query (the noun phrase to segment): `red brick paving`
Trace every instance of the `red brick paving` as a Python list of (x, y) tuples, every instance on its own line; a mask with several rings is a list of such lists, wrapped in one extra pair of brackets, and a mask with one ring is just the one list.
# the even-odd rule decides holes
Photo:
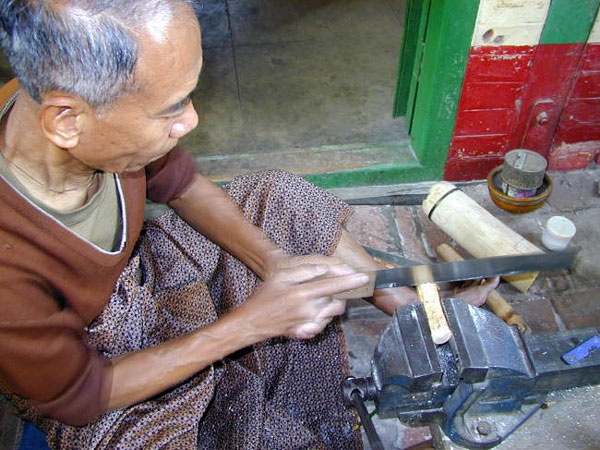
[(560, 330), (555, 318), (551, 302), (548, 300), (531, 300), (513, 305), (516, 312), (524, 318), (527, 324), (531, 329), (533, 334), (548, 332), (555, 332)]
[(552, 304), (560, 316), (567, 329), (573, 329), (591, 327), (596, 327), (600, 329), (600, 288), (588, 291), (580, 291), (564, 295), (557, 295), (552, 297)]

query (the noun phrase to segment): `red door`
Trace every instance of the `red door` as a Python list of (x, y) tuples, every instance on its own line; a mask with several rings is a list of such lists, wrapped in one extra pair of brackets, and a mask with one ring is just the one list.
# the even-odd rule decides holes
[(574, 79), (556, 128), (547, 155), (550, 169), (563, 170), (586, 168), (594, 158), (599, 162), (600, 152), (600, 44), (589, 42), (583, 50)]
[[(536, 151), (548, 159), (550, 169), (573, 169), (586, 167), (600, 152), (600, 25), (596, 19), (600, 0), (583, 0), (578, 8), (573, 9), (570, 0), (552, 0), (543, 12), (540, 7), (524, 6), (522, 21), (516, 28), (497, 22), (503, 11), (492, 0), (481, 0), (480, 13), (463, 85), (453, 138), (445, 168), (444, 179), (454, 181), (485, 178), (491, 169), (503, 163), (504, 154), (513, 149), (522, 148)], [(527, 13), (547, 12), (540, 26), (539, 40), (520, 42), (518, 37), (529, 34), (520, 32), (528, 26)]]

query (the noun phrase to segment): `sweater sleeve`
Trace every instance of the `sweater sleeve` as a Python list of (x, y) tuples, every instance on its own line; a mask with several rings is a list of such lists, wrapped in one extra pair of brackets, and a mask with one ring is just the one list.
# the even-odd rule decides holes
[[(22, 275), (13, 273), (10, 285), (0, 283), (2, 298), (0, 305), (0, 384), (3, 391), (25, 397), (38, 415), (54, 418), (71, 425), (82, 425), (93, 421), (106, 410), (110, 393), (112, 377), (112, 364), (85, 344), (85, 322), (68, 307), (62, 307), (50, 293)], [(4, 280), (13, 269), (6, 267), (1, 267)]]
[(177, 146), (162, 158), (146, 167), (147, 187), (147, 198), (157, 203), (166, 203), (175, 199), (184, 192), (192, 180), (195, 170), (195, 163), (191, 156), (181, 147)]

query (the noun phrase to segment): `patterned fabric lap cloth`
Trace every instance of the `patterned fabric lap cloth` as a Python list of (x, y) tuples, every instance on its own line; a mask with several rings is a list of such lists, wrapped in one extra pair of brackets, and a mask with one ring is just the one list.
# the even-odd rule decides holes
[[(317, 338), (307, 341), (273, 339), (243, 350), (208, 368), (163, 394), (133, 406), (107, 413), (96, 423), (82, 427), (72, 427), (50, 420), (36, 420), (36, 424), (45, 432), (52, 448), (135, 449), (355, 449), (362, 448), (359, 433), (352, 430), (357, 418), (342, 402), (339, 385), (348, 373), (345, 345), (339, 322), (334, 321)], [(192, 229), (172, 211), (146, 225), (133, 256), (104, 311), (89, 327), (89, 343), (108, 358), (152, 346), (207, 325), (248, 298), (260, 281), (247, 267)], [(291, 174), (279, 171), (268, 171), (236, 178), (225, 189), (241, 207), (247, 219), (261, 227), (267, 236), (288, 252), (299, 255), (312, 253), (331, 254), (338, 242), (342, 223), (350, 212), (348, 206), (324, 191)]]

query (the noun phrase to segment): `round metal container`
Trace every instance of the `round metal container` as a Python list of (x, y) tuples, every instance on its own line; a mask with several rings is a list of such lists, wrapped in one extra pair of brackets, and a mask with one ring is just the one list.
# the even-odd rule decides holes
[(501, 189), (502, 180), (501, 173), (504, 166), (498, 166), (488, 173), (487, 181), (490, 197), (497, 206), (505, 210), (515, 213), (526, 213), (539, 208), (544, 204), (551, 193), (553, 188), (553, 182), (549, 175), (545, 173), (542, 186), (537, 191), (537, 195), (529, 198), (517, 198), (504, 194)]
[(507, 190), (511, 187), (518, 190), (525, 191), (536, 191), (543, 183), (548, 161), (541, 155), (533, 151), (522, 149), (516, 149), (507, 153), (504, 158), (504, 162), (501, 174), (502, 180), (507, 186)]

